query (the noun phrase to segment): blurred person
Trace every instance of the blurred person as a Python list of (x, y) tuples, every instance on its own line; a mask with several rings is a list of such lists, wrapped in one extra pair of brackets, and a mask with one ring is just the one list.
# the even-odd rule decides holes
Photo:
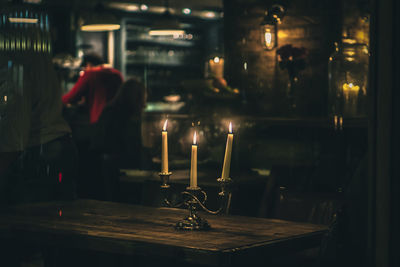
[[(51, 61), (50, 54), (46, 51), (40, 51), (32, 49), (22, 50), (0, 50), (0, 207), (24, 203), (60, 200), (72, 200), (76, 198), (75, 182), (78, 156), (76, 147), (71, 138), (71, 130), (67, 123), (62, 116), (61, 88)], [(2, 266), (21, 266), (35, 262), (43, 265), (45, 260), (46, 248), (39, 246), (30, 246), (8, 240), (8, 242), (0, 242), (0, 254)], [(17, 30), (5, 28), (0, 30), (0, 38), (16, 36)], [(37, 31), (28, 27), (22, 33), (36, 41)], [(56, 215), (58, 211), (54, 211)]]
[(80, 180), (80, 196), (106, 200), (114, 200), (115, 193), (118, 189), (118, 182), (119, 168), (139, 168), (141, 163), (141, 152), (142, 148), (141, 129), (141, 116), (146, 104), (147, 95), (144, 85), (136, 79), (129, 79), (122, 84), (114, 98), (111, 101), (104, 109), (99, 119), (93, 126), (93, 134), (90, 143), (90, 153), (85, 162), (83, 174)]
[(62, 116), (61, 89), (49, 54), (28, 52), (19, 54), (0, 53), (0, 65), (1, 79), (0, 95), (2, 100), (0, 104), (0, 192), (1, 204), (11, 204), (25, 202), (61, 199), (73, 199), (75, 195), (74, 181), (77, 167), (77, 151), (70, 134), (71, 130)]
[(115, 97), (111, 100), (110, 104), (106, 106), (96, 125), (96, 135), (92, 144), (92, 149), (99, 150), (112, 154), (120, 154), (123, 152), (127, 152), (132, 151), (132, 149), (128, 149), (126, 145), (130, 140), (135, 140), (134, 147), (138, 149), (141, 145), (141, 128), (140, 126), (142, 113), (146, 105), (147, 96), (145, 87), (142, 83), (135, 79), (130, 79), (122, 84)]
[(66, 105), (80, 103), (88, 107), (90, 115), (90, 123), (92, 124), (97, 122), (104, 108), (115, 95), (118, 89), (121, 85), (123, 81), (122, 75), (119, 71), (104, 64), (104, 60), (97, 54), (88, 54), (83, 57), (82, 65), (84, 69), (84, 71), (72, 89), (62, 97), (62, 102)]

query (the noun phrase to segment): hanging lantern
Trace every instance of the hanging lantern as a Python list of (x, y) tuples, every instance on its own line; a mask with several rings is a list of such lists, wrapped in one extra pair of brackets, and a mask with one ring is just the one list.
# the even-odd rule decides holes
[(261, 24), (261, 37), (263, 48), (267, 50), (271, 50), (277, 46), (277, 26), (275, 22), (268, 17), (270, 16), (266, 16)]
[(277, 26), (281, 21), (285, 13), (285, 9), (280, 5), (273, 5), (265, 12), (266, 14), (263, 20), (260, 24), (261, 30), (261, 40), (263, 48), (267, 50), (271, 50), (277, 47), (278, 40), (277, 36), (278, 30)]

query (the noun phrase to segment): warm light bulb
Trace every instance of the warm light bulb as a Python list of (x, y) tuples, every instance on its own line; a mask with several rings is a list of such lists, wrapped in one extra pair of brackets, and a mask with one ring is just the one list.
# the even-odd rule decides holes
[(215, 63), (219, 63), (220, 62), (220, 58), (218, 57), (214, 57), (214, 59), (213, 59)]
[(276, 28), (275, 30), (276, 25), (270, 24), (265, 24), (267, 25), (263, 25), (262, 34), (261, 39), (262, 37), (262, 44), (264, 48), (268, 50), (272, 50), (276, 45)]
[(232, 122), (230, 122), (229, 127), (229, 133), (232, 133)]
[(272, 35), (270, 31), (266, 31), (268, 32), (265, 32), (265, 39), (266, 45), (267, 47), (271, 46), (272, 40)]

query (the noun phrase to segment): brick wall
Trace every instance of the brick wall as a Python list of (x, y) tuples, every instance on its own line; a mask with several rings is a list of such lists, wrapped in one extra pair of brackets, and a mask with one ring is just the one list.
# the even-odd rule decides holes
[[(276, 1), (246, 0), (225, 0), (224, 8), (225, 55), (226, 59), (225, 72), (228, 83), (241, 89), (244, 98), (248, 103), (248, 108), (265, 116), (326, 116), (327, 88), (327, 65), (328, 59), (334, 47), (333, 42), (340, 40), (343, 19), (341, 15), (341, 1), (316, 0), (303, 0), (281, 1), (287, 8), (286, 14), (278, 28), (278, 48), (289, 43), (296, 47), (305, 47), (308, 52), (306, 59), (306, 68), (301, 72), (298, 85), (295, 89), (294, 95), (297, 106), (295, 110), (291, 110), (286, 93), (289, 80), (287, 70), (279, 68), (276, 49), (269, 51), (263, 50), (261, 44), (260, 23), (263, 18), (265, 9)], [(243, 69), (245, 61), (247, 65), (247, 70)]]

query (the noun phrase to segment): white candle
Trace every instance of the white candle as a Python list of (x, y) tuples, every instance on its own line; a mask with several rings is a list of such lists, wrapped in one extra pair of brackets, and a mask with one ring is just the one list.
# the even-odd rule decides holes
[(197, 138), (196, 131), (194, 132), (192, 148), (191, 153), (191, 160), (190, 179), (190, 188), (197, 188), (197, 148), (198, 150), (197, 143)]
[(226, 148), (225, 153), (223, 166), (221, 178), (224, 179), (230, 178), (229, 177), (230, 170), (231, 156), (233, 139), (232, 124), (230, 121), (229, 128), (229, 132), (227, 138)]
[(168, 173), (168, 138), (167, 125), (167, 121), (169, 120), (166, 120), (163, 127), (162, 134), (162, 151), (161, 168), (161, 172), (164, 173)]

